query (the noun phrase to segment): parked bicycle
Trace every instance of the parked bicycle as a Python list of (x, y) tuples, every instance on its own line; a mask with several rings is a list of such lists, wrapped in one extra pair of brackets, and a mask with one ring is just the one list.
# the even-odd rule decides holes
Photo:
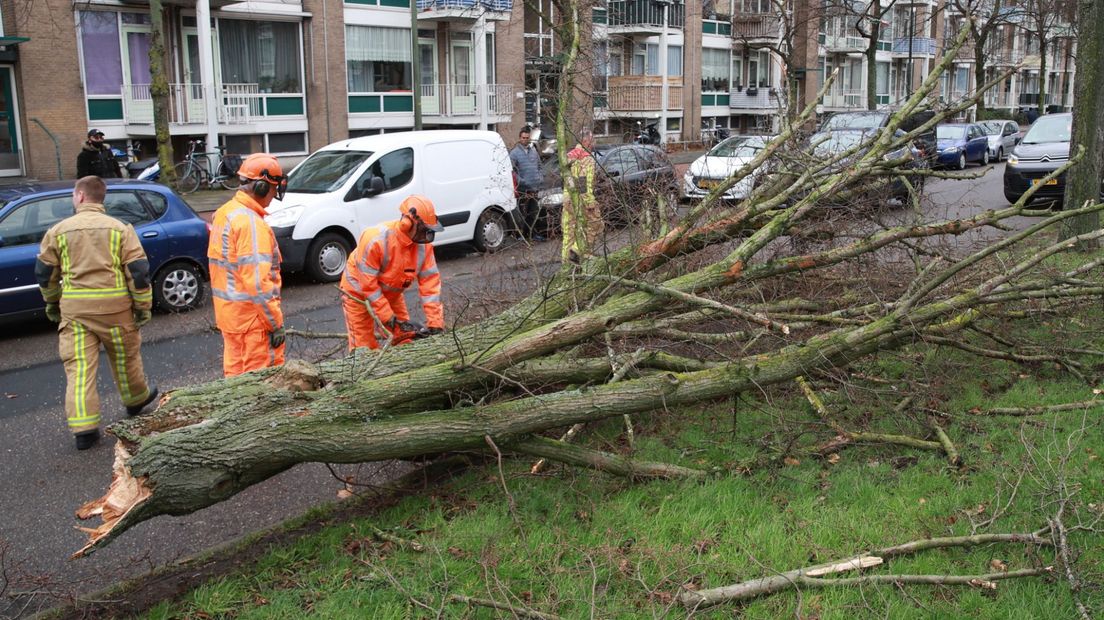
[[(242, 160), (239, 155), (225, 155), (226, 146), (217, 146), (217, 152), (204, 152), (200, 150), (205, 144), (203, 140), (194, 139), (189, 141), (189, 149), (184, 161), (179, 163), (175, 167), (178, 189), (181, 193), (188, 194), (195, 192), (203, 183), (208, 187), (214, 187), (217, 183), (226, 189), (237, 189), (240, 184), (237, 172)], [(213, 170), (210, 155), (219, 155), (219, 163), (217, 171)]]
[(660, 135), (657, 126), (657, 121), (644, 126), (640, 121), (636, 121), (637, 129), (635, 133), (630, 131), (624, 133), (623, 140), (625, 143), (648, 144), (656, 145), (660, 144)]
[(711, 121), (703, 120), (700, 136), (700, 140), (704, 146), (710, 147), (715, 145), (726, 139), (730, 136), (728, 129), (717, 125), (715, 120)]

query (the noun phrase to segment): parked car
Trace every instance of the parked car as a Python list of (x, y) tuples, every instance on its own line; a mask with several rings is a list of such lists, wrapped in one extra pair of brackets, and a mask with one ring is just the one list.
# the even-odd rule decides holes
[[(884, 128), (891, 118), (892, 112), (886, 111), (858, 111), (837, 113), (825, 120), (819, 131), (823, 132), (841, 130), (870, 130)], [(934, 129), (929, 129), (914, 137), (913, 142), (921, 157), (929, 160), (935, 157), (936, 149), (936, 137)], [(921, 110), (913, 113), (903, 120), (898, 128), (905, 132), (912, 132), (931, 120), (934, 116), (934, 112), (927, 110)]]
[[(1038, 118), (1008, 157), (1003, 178), (1004, 193), (1007, 200), (1013, 204), (1032, 186), (1039, 183), (1046, 176), (1068, 161), (1072, 131), (1072, 113), (1044, 115)], [(1064, 193), (1065, 173), (1050, 180), (1033, 195), (1033, 199), (1048, 198), (1061, 200)]]
[[(605, 217), (614, 223), (627, 221), (635, 215), (629, 210), (639, 206), (641, 198), (649, 194), (663, 194), (673, 202), (679, 195), (678, 182), (674, 166), (661, 148), (652, 145), (636, 144), (597, 146), (594, 153), (598, 167), (596, 182), (596, 194), (606, 210)], [(544, 175), (542, 188), (539, 194), (539, 201), (550, 220), (557, 224), (563, 201), (563, 184), (561, 180), (557, 160), (553, 157), (541, 164)]]
[[(711, 191), (753, 160), (775, 138), (771, 136), (733, 136), (721, 142), (701, 157), (692, 162), (683, 177), (683, 196), (692, 200), (703, 199)], [(764, 169), (760, 168), (751, 172), (725, 192), (721, 198), (728, 200), (741, 200), (747, 198)]]
[(1007, 154), (1011, 153), (1013, 149), (1019, 142), (1021, 138), (1019, 125), (1014, 121), (1008, 120), (990, 120), (979, 123), (987, 138), (990, 159), (999, 162), (1004, 160)]
[(363, 229), (399, 218), (399, 203), (411, 194), (423, 194), (433, 201), (444, 231), (436, 235), (435, 246), (471, 241), (479, 251), (492, 252), (504, 246), (516, 206), (510, 161), (504, 142), (496, 132), (468, 130), (446, 130), (395, 133), (343, 140), (318, 150), (289, 172), (287, 192), (282, 201), (272, 201), (266, 220), (273, 229), (281, 250), (284, 270), (303, 271), (315, 281), (330, 282), (338, 280), (346, 265), (348, 255)]
[[(204, 301), (207, 258), (208, 226), (186, 203), (169, 188), (154, 183), (120, 179), (107, 179), (108, 190), (104, 203), (108, 214), (134, 226), (150, 262), (155, 306), (164, 312), (180, 312), (198, 307)], [(74, 213), (72, 202), (73, 181), (12, 186), (0, 189), (0, 316), (22, 315), (40, 311), (44, 305), (34, 274), (34, 265), (41, 240), (50, 227)]]
[(984, 166), (989, 164), (989, 144), (985, 132), (976, 124), (943, 124), (936, 127), (937, 151), (936, 162), (940, 165), (951, 167), (961, 170), (965, 169), (968, 162), (976, 161)]
[[(813, 157), (822, 160), (834, 158), (855, 149), (854, 153), (827, 167), (824, 173), (832, 173), (845, 168), (868, 152), (867, 144), (872, 143), (884, 129), (878, 128), (867, 128), (863, 129), (840, 129), (819, 132), (810, 138)], [(922, 151), (912, 140), (906, 144), (883, 155), (886, 161), (902, 161), (905, 169), (927, 168), (927, 162), (922, 155)], [(909, 194), (909, 188), (900, 178), (894, 178), (890, 185), (890, 198), (905, 199)], [(923, 185), (923, 176), (917, 176), (910, 181), (915, 189)], [(895, 138), (903, 138), (906, 134), (906, 130), (896, 129)]]

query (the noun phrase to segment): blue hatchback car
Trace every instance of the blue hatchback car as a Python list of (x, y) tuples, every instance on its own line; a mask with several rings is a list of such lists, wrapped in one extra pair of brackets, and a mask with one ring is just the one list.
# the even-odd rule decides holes
[(937, 164), (961, 170), (965, 169), (967, 162), (977, 161), (984, 166), (989, 164), (989, 151), (987, 134), (976, 123), (967, 124), (943, 124), (936, 127), (937, 155)]
[[(105, 204), (107, 214), (134, 226), (150, 262), (155, 307), (164, 312), (181, 312), (198, 307), (204, 301), (209, 227), (187, 204), (168, 187), (154, 183), (121, 179), (108, 180)], [(47, 230), (61, 220), (73, 215), (72, 194), (75, 181), (0, 187), (0, 318), (40, 311), (44, 306), (33, 271), (40, 243)]]

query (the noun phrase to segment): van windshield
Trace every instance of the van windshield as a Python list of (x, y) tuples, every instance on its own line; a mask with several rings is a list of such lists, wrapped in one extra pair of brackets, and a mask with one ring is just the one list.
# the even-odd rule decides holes
[(327, 193), (340, 188), (373, 153), (366, 151), (320, 151), (312, 155), (289, 174), (287, 193)]
[(1025, 136), (1022, 143), (1027, 144), (1053, 143), (1070, 142), (1071, 138), (1071, 130), (1072, 116), (1068, 115), (1040, 116)]

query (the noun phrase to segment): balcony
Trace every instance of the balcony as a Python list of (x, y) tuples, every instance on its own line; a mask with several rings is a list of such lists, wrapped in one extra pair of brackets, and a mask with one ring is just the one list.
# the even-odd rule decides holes
[(934, 57), (936, 54), (936, 44), (934, 39), (929, 37), (894, 38), (891, 55), (896, 58), (908, 58), (910, 54), (910, 40), (911, 42), (911, 55), (915, 58)]
[(732, 89), (729, 94), (729, 107), (734, 112), (758, 112), (773, 111), (779, 109), (779, 101), (776, 89), (765, 87), (749, 87), (747, 88)]
[(781, 36), (782, 30), (781, 18), (777, 15), (765, 13), (744, 13), (733, 16), (733, 37), (742, 40), (767, 42), (776, 40)]
[[(1040, 100), (1039, 93), (1021, 93), (1018, 98), (1018, 104), (1021, 106), (1039, 106)], [(1045, 98), (1045, 105), (1050, 105), (1056, 102), (1053, 95), (1048, 93)]]
[(822, 102), (823, 108), (840, 109), (866, 109), (866, 92), (861, 89), (832, 89), (823, 97)]
[(486, 91), (487, 114), (492, 117), (511, 116), (514, 111), (515, 90), (512, 84), (467, 85), (453, 84), (422, 84), (421, 90), (422, 113), (427, 116), (446, 117), (468, 117), (481, 116), (480, 104), (481, 96)]
[[(662, 31), (665, 5), (653, 0), (609, 0), (607, 11), (608, 28), (610, 33), (651, 35), (658, 34)], [(667, 9), (668, 17), (668, 27), (675, 29), (681, 29), (684, 25), (685, 6), (681, 4), (671, 4)]]
[[(609, 111), (620, 112), (654, 112), (662, 110), (662, 83), (659, 76), (610, 76), (608, 92), (606, 99)], [(683, 84), (681, 77), (668, 77), (668, 87), (667, 110), (682, 110)]]
[(1024, 55), (1022, 51), (1015, 50), (1011, 51), (1003, 50), (999, 52), (986, 54), (988, 65), (992, 67), (1010, 67), (1018, 64), (1023, 61)]
[(1011, 109), (1016, 106), (1016, 98), (1009, 92), (996, 92), (990, 91), (985, 94), (984, 101), (987, 108), (1000, 108)]
[[(224, 125), (245, 125), (253, 123), (269, 115), (268, 98), (288, 99), (294, 98), (300, 101), (298, 114), (302, 114), (301, 95), (277, 96), (259, 93), (258, 83), (246, 84), (223, 84), (218, 87), (221, 95), (216, 107), (218, 122)], [(205, 90), (201, 84), (191, 83), (171, 83), (169, 87), (169, 126), (207, 125)], [(149, 84), (123, 86), (123, 107), (124, 119), (127, 125), (153, 125), (153, 104)]]
[(841, 35), (826, 35), (824, 41), (824, 46), (829, 53), (860, 53), (866, 50), (867, 43), (867, 39), (859, 36)]
[(440, 21), (474, 21), (482, 15), (488, 20), (497, 21), (509, 20), (513, 5), (513, 0), (417, 0), (418, 20), (427, 22)]

